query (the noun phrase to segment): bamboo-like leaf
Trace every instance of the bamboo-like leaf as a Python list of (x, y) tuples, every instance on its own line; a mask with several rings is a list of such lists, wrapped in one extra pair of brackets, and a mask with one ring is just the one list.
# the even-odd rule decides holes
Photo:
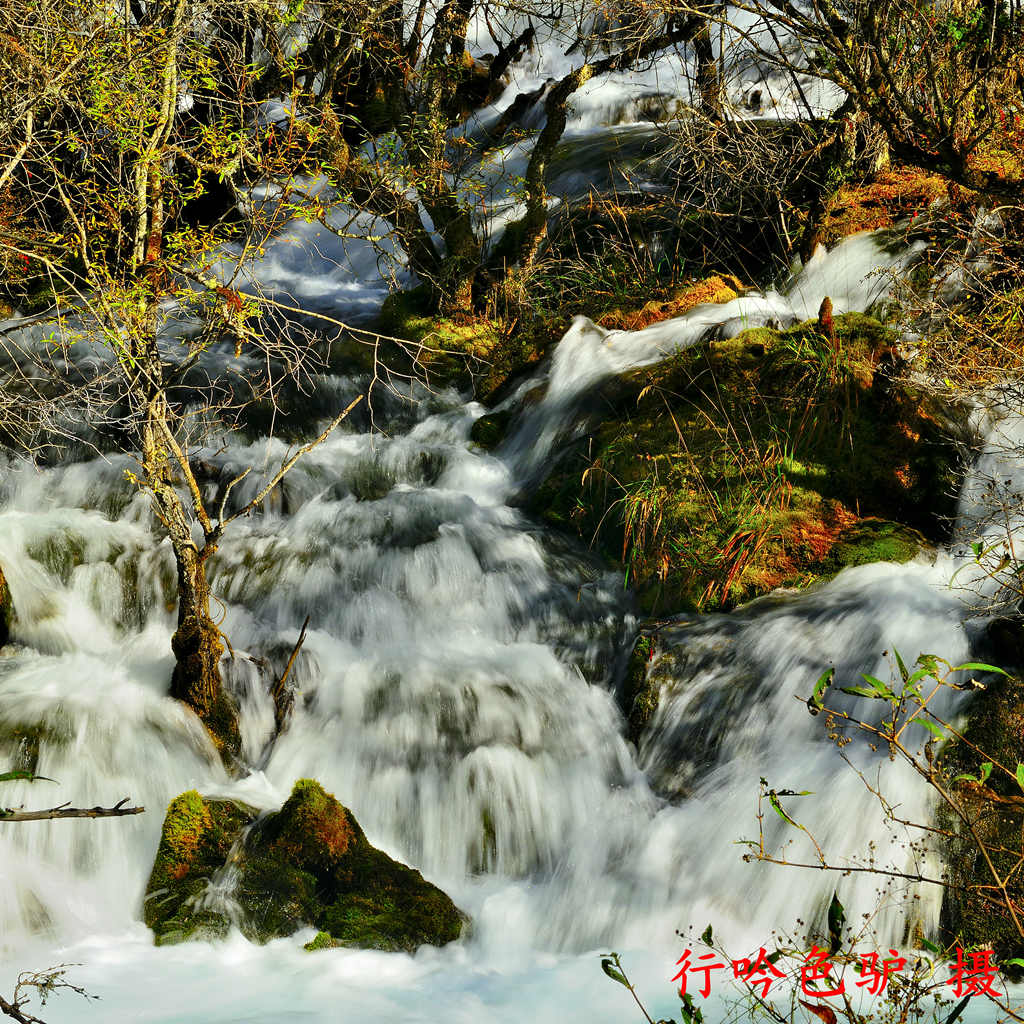
[(921, 725), (938, 738), (944, 741), (947, 737), (935, 723), (919, 717), (914, 719), (913, 720), (913, 724)]
[(769, 801), (771, 806), (782, 819), (791, 825), (798, 828), (800, 827), (785, 811), (782, 807), (776, 795), (775, 791), (770, 791), (768, 795)]
[(840, 687), (841, 692), (851, 695), (865, 697), (871, 699), (880, 699), (880, 695), (873, 690), (865, 687), (851, 686)]
[(988, 672), (999, 674), (1005, 677), (1010, 677), (1010, 673), (1001, 668), (984, 663), (973, 662), (969, 662), (954, 667), (951, 671), (966, 671), (970, 670)]
[(899, 652), (894, 649), (893, 653), (899, 670), (902, 681), (906, 684), (910, 674)]
[(927, 670), (923, 668), (919, 668), (906, 679), (903, 693), (912, 692), (917, 697), (920, 693), (914, 689), (919, 682), (929, 674)]
[(627, 988), (631, 988), (630, 984), (622, 972), (615, 967), (612, 959), (604, 958), (601, 961), (601, 968), (608, 977)]
[(830, 945), (833, 953), (842, 947), (842, 930), (845, 924), (845, 909), (838, 899), (837, 891), (834, 891), (827, 915)]
[(876, 677), (866, 674), (862, 674), (862, 678), (876, 691), (879, 696), (888, 699), (896, 699), (896, 695), (890, 691), (888, 687), (880, 680)]
[(1018, 763), (1015, 775), (1017, 781), (1020, 788), (1024, 791), (1024, 764)]
[(712, 925), (710, 922), (702, 933), (699, 940), (705, 945), (710, 946), (713, 941), (713, 936)]
[(34, 773), (26, 770), (12, 770), (0, 774), (0, 782), (15, 781), (46, 781), (55, 782), (55, 780)]
[(835, 670), (834, 666), (828, 669), (820, 676), (815, 685), (812, 695), (807, 702), (808, 709), (812, 715), (816, 715), (823, 707), (823, 697), (825, 692), (831, 684), (834, 678)]

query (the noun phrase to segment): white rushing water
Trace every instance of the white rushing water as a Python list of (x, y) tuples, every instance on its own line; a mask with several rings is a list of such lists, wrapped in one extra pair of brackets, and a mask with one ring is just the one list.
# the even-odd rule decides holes
[[(612, 689), (636, 627), (619, 580), (513, 505), (573, 428), (579, 401), (605, 380), (718, 334), (807, 318), (829, 294), (837, 311), (866, 308), (883, 296), (885, 279), (872, 273), (914, 256), (888, 257), (869, 236), (858, 236), (814, 260), (788, 285), (635, 332), (608, 332), (579, 317), (534, 383), (547, 386), (541, 402), (522, 413), (502, 451), (485, 454), (468, 441), (479, 408), (450, 393), (378, 410), (388, 435), (355, 419), (302, 462), (259, 516), (232, 524), (213, 566), (213, 586), (235, 654), (224, 670), (240, 704), (248, 776), (230, 780), (195, 717), (168, 697), (174, 620), (173, 559), (121, 457), (93, 457), (42, 468), (10, 463), (0, 478), (0, 558), (18, 613), (12, 644), (0, 652), (0, 769), (38, 742), (38, 771), (59, 782), (4, 785), (4, 804), (111, 803), (127, 795), (148, 808), (139, 818), (0, 825), (0, 993), (9, 995), (17, 970), (76, 961), (72, 977), (101, 1000), (65, 996), (45, 1007), (47, 1021), (247, 1022), (366, 1020), (401, 1022), (626, 1021), (640, 1018), (627, 993), (600, 974), (596, 953), (619, 949), (652, 1014), (679, 1014), (669, 979), (682, 946), (674, 930), (711, 923), (738, 956), (767, 943), (773, 931), (820, 919), (837, 883), (832, 875), (745, 864), (735, 841), (755, 836), (759, 776), (780, 788), (815, 790), (799, 813), (836, 859), (859, 855), (874, 841), (878, 859), (904, 859), (903, 841), (801, 703), (826, 665), (888, 677), (891, 652), (966, 657), (965, 604), (947, 584), (960, 564), (957, 552), (917, 563), (860, 567), (805, 595), (762, 602), (734, 615), (686, 619), (666, 633), (654, 667), (665, 683), (662, 703), (638, 751), (629, 744)], [(241, 938), (156, 949), (141, 921), (141, 903), (167, 802), (188, 788), (275, 808), (303, 775), (317, 778), (355, 813), (371, 841), (443, 887), (474, 921), (471, 934), (451, 946), (410, 955), (346, 950), (304, 953), (305, 933), (258, 947)], [(257, 272), (264, 287), (350, 321), (377, 309), (402, 254), (382, 268), (378, 245), (338, 238), (298, 220), (272, 244)], [(554, 195), (587, 189), (610, 137), (643, 142), (648, 113), (691, 100), (675, 55), (665, 55), (643, 72), (592, 83), (578, 96)], [(312, 626), (293, 675), (301, 690), (290, 728), (268, 749), (274, 714), (252, 659), (286, 657), (307, 614)], [(202, 456), (211, 482), (281, 458), (283, 443), (228, 437)], [(543, 39), (478, 125), (573, 63), (554, 39)], [(528, 157), (521, 141), (489, 157), (487, 197), (494, 231), (516, 210), (506, 193)], [(738, 107), (766, 88), (758, 109), (785, 116), (797, 109), (791, 81), (764, 81), (748, 66), (731, 83)], [(868, 759), (911, 821), (928, 814), (926, 797), (898, 767)], [(874, 949), (903, 942), (915, 922), (893, 901), (875, 919)], [(850, 917), (876, 908), (875, 881), (840, 882)], [(321, 381), (318, 405), (340, 408), (363, 382), (337, 375)], [(971, 482), (964, 494), (963, 541), (970, 539), (982, 490)], [(937, 923), (938, 895), (924, 890), (917, 915), (925, 931)], [(778, 819), (764, 823), (773, 842), (784, 832)], [(826, 110), (837, 100), (824, 92), (811, 101)]]
[[(236, 656), (224, 666), (241, 706), (248, 777), (229, 780), (195, 718), (168, 697), (174, 570), (168, 546), (153, 529), (146, 501), (124, 481), (127, 460), (98, 458), (43, 469), (11, 464), (3, 474), (0, 556), (19, 615), (12, 644), (0, 658), (0, 764), (17, 761), (25, 735), (39, 742), (39, 772), (60, 781), (5, 788), (6, 804), (113, 802), (128, 794), (149, 809), (139, 818), (7, 826), (0, 834), (0, 924), (7, 978), (20, 967), (81, 960), (74, 977), (103, 1001), (53, 1004), (49, 1020), (260, 1021), (369, 1017), (392, 1021), (562, 1019), (568, 1011), (595, 1021), (629, 1019), (628, 996), (599, 973), (595, 951), (623, 949), (653, 1008), (669, 1014), (677, 929), (708, 924), (740, 954), (767, 942), (773, 931), (820, 919), (836, 884), (834, 876), (743, 864), (737, 840), (755, 836), (758, 777), (778, 787), (813, 790), (799, 816), (837, 859), (862, 855), (870, 841), (879, 860), (905, 863), (904, 836), (884, 823), (875, 798), (839, 758), (801, 702), (829, 662), (846, 678), (865, 670), (887, 678), (894, 648), (910, 660), (923, 650), (966, 659), (963, 600), (947, 587), (956, 560), (861, 567), (806, 595), (756, 604), (734, 615), (692, 618), (667, 631), (654, 667), (664, 678), (664, 698), (638, 753), (627, 742), (611, 688), (633, 626), (620, 583), (507, 503), (571, 423), (572, 402), (602, 380), (753, 317), (796, 318), (817, 307), (824, 287), (855, 307), (877, 299), (878, 278), (862, 279), (883, 257), (863, 236), (815, 262), (782, 293), (743, 299), (636, 332), (608, 332), (577, 320), (553, 355), (545, 398), (526, 413), (503, 454), (489, 456), (467, 441), (478, 408), (450, 394), (383, 411), (390, 437), (355, 423), (304, 459), (260, 517), (235, 523), (217, 558), (212, 580)], [(237, 934), (226, 943), (154, 949), (139, 918), (165, 804), (188, 787), (275, 808), (300, 776), (316, 777), (354, 811), (373, 842), (443, 886), (474, 920), (472, 934), (452, 947), (409, 955), (338, 950), (306, 955), (299, 936), (255, 948)], [(291, 726), (267, 752), (273, 712), (250, 658), (287, 653), (307, 613), (312, 627), (294, 674), (301, 691)], [(207, 475), (226, 482), (243, 466), (280, 458), (285, 446), (230, 438), (204, 455)], [(894, 897), (873, 920), (878, 948), (905, 941), (912, 926), (935, 927), (939, 896), (925, 889), (914, 922)], [(900, 768), (883, 763), (885, 787), (909, 820), (928, 815), (926, 796)], [(840, 884), (850, 914), (876, 910), (876, 881), (866, 876)], [(360, 382), (336, 377), (323, 381), (324, 395), (343, 403)], [(785, 838), (777, 820), (764, 823), (771, 842)], [(978, 499), (965, 492), (965, 530)]]

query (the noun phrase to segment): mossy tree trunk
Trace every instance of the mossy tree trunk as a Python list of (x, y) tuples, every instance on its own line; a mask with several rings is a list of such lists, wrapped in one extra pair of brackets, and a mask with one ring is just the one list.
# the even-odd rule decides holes
[(0, 647), (4, 646), (10, 639), (10, 622), (12, 615), (12, 606), (9, 589), (2, 568), (0, 568)]
[[(170, 641), (175, 661), (170, 694), (190, 707), (204, 723), (226, 762), (239, 754), (240, 738), (233, 703), (224, 692), (219, 665), (224, 649), (221, 634), (210, 613), (210, 589), (206, 567), (215, 550), (220, 530), (211, 523), (187, 455), (176, 441), (173, 429), (173, 417), (162, 383), (162, 368), (156, 348), (155, 329), (147, 360), (150, 389), (142, 429), (142, 464), (145, 485), (153, 496), (154, 511), (167, 532), (175, 557), (178, 588), (177, 628)], [(192, 519), (186, 508), (186, 500), (174, 485), (175, 469), (185, 480), (196, 517), (204, 534), (201, 548), (193, 536)]]

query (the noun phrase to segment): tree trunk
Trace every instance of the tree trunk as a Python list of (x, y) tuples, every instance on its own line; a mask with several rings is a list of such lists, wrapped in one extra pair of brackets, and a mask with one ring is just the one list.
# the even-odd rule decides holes
[[(207, 543), (201, 552), (195, 542), (183, 499), (172, 483), (172, 458), (168, 452), (170, 433), (170, 413), (162, 390), (157, 384), (150, 396), (143, 429), (143, 464), (147, 484), (153, 495), (155, 512), (168, 533), (175, 556), (178, 581), (178, 625), (171, 642), (175, 663), (170, 694), (193, 709), (206, 727), (226, 764), (230, 765), (240, 752), (240, 737), (235, 706), (223, 689), (219, 666), (224, 649), (220, 632), (210, 613), (210, 589), (206, 574), (206, 562), (215, 549)], [(182, 471), (189, 475), (190, 470), (182, 465)]]

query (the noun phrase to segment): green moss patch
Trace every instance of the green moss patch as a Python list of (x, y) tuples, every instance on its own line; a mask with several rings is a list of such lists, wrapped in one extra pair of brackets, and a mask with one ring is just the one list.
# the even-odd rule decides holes
[(724, 610), (781, 586), (800, 586), (829, 577), (845, 566), (880, 560), (904, 561), (942, 533), (952, 500), (935, 497), (953, 493), (960, 455), (945, 433), (944, 411), (895, 380), (889, 331), (870, 317), (850, 314), (835, 319), (833, 331), (812, 321), (785, 331), (759, 329), (688, 351), (615, 385), (605, 397), (604, 420), (569, 453), (531, 500), (532, 510), (576, 533), (621, 565), (647, 611)]
[[(210, 879), (231, 852), (239, 876), (232, 895), (241, 911), (240, 925), (250, 940), (262, 942), (292, 934), (302, 926), (313, 925), (322, 932), (307, 948), (326, 948), (333, 945), (413, 951), (423, 944), (443, 944), (459, 937), (465, 919), (446, 894), (416, 872), (371, 846), (351, 812), (313, 780), (299, 780), (279, 812), (258, 818), (224, 802), (206, 800), (193, 791), (182, 795), (171, 804), (146, 897), (146, 920), (160, 943), (225, 932), (228, 925), (221, 913), (202, 908)], [(234, 845), (249, 824), (243, 844)]]
[[(537, 362), (543, 351), (536, 332), (516, 329), (516, 324), (502, 319), (466, 314), (444, 317), (431, 310), (428, 290), (420, 288), (407, 292), (393, 293), (384, 303), (378, 323), (380, 331), (420, 347), (413, 349), (411, 361), (432, 386), (454, 386), (464, 390), (471, 389), (478, 399), (487, 403), (512, 375)], [(408, 353), (394, 355), (400, 366), (410, 358)]]
[(211, 875), (222, 867), (235, 840), (256, 815), (250, 810), (232, 802), (207, 800), (193, 790), (182, 794), (173, 800), (168, 808), (156, 857), (147, 887), (144, 905), (144, 921), (154, 932), (156, 944), (170, 944), (188, 939), (217, 937), (226, 933), (229, 923), (218, 913), (201, 908)]

